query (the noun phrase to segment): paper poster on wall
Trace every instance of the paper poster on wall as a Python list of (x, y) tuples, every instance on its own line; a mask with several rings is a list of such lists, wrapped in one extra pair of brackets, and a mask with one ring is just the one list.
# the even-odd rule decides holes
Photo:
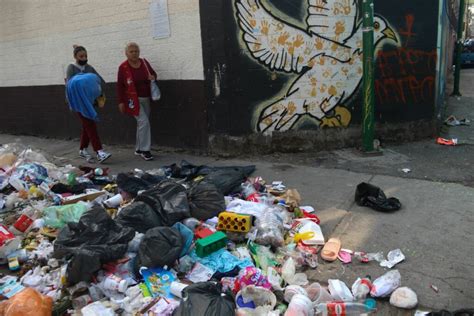
[(152, 32), (153, 39), (157, 39), (170, 37), (170, 28), (168, 10), (167, 0), (152, 0), (150, 4), (150, 13)]

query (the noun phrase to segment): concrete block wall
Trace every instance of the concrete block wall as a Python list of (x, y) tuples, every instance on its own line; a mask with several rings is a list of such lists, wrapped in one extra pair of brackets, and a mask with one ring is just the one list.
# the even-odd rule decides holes
[(171, 37), (163, 39), (153, 39), (152, 35), (149, 8), (150, 0), (82, 0), (78, 1), (66, 0), (0, 0), (0, 87), (29, 86), (63, 84), (66, 66), (73, 61), (72, 52), (72, 44), (84, 45), (88, 51), (90, 64), (94, 66), (107, 82), (115, 82), (118, 65), (124, 60), (124, 45), (130, 41), (135, 41), (141, 46), (142, 56), (148, 59), (163, 80), (203, 80), (203, 73), (199, 9), (199, 2), (195, 0), (168, 0), (168, 8), (170, 23)]
[(162, 99), (152, 105), (151, 121), (152, 129), (152, 145), (180, 146), (198, 148), (205, 148), (208, 142), (207, 129), (207, 104), (205, 99), (201, 33), (200, 9), (198, 0), (168, 0), (168, 8), (171, 37), (162, 39), (154, 39), (152, 35), (150, 12), (150, 5), (153, 0), (0, 0), (0, 114), (0, 133), (24, 134), (60, 138), (79, 138), (80, 125), (76, 115), (70, 111), (65, 103), (64, 88), (65, 68), (74, 61), (72, 54), (73, 44), (84, 45), (88, 51), (89, 62), (104, 78), (107, 83), (105, 91), (107, 102), (105, 108), (99, 110), (100, 121), (98, 125), (99, 134), (104, 144), (131, 144), (135, 142), (135, 120), (118, 112), (116, 94), (116, 77), (119, 64), (125, 59), (124, 47), (127, 42), (134, 41), (140, 45), (142, 57), (146, 58), (157, 72)]

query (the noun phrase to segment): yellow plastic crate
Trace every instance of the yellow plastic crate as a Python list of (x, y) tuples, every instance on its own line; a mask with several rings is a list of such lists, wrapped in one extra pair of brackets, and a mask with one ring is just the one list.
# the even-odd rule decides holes
[(225, 231), (240, 232), (247, 232), (251, 229), (252, 217), (249, 215), (240, 215), (235, 213), (229, 212), (220, 212), (219, 217), (217, 228), (219, 230)]

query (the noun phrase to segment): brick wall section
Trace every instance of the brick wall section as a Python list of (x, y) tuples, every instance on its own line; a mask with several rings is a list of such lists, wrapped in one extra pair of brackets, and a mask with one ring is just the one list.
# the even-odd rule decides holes
[(149, 11), (149, 0), (103, 0), (99, 1), (85, 0), (0, 0), (0, 86), (29, 86), (59, 84), (64, 83), (65, 68), (72, 62), (72, 44), (84, 45), (88, 50), (90, 62), (108, 82), (116, 81), (117, 67), (124, 58), (123, 47), (129, 41), (136, 41), (141, 47), (143, 57), (147, 58), (157, 71), (161, 80), (204, 80), (202, 60), (201, 35), (199, 13), (199, 0), (168, 0), (168, 10), (170, 18), (171, 37), (157, 40), (152, 38)]

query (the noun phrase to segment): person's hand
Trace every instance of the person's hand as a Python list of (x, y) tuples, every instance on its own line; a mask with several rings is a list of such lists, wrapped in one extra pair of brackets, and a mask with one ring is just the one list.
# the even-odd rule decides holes
[(156, 77), (153, 75), (149, 74), (148, 78), (151, 82), (152, 81), (156, 80)]
[(119, 111), (123, 114), (125, 113), (125, 107), (124, 103), (121, 103), (117, 106), (119, 107)]

